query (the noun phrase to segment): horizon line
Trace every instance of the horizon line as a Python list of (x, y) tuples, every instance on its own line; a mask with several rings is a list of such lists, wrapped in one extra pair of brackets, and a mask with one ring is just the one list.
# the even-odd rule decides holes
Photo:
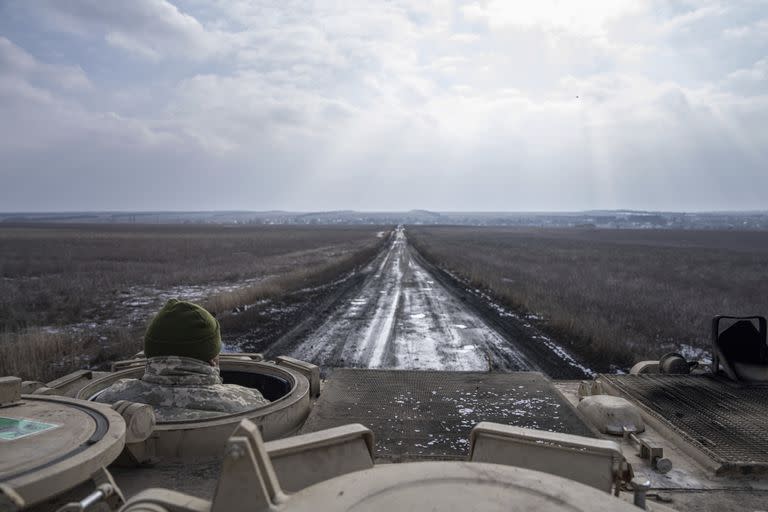
[(417, 212), (440, 214), (576, 214), (603, 213), (640, 213), (657, 214), (662, 213), (685, 214), (768, 214), (768, 209), (743, 209), (680, 210), (664, 209), (654, 210), (630, 208), (596, 208), (580, 210), (434, 210), (419, 208), (404, 210), (367, 210), (345, 209), (317, 210), (287, 210), (277, 209), (259, 210), (237, 209), (227, 210), (211, 209), (189, 210), (50, 210), (0, 211), (0, 215), (49, 215), (64, 214), (68, 215), (81, 214), (139, 214), (143, 215), (160, 214), (213, 214), (217, 213), (240, 214), (288, 214), (303, 215), (345, 213), (376, 214), (405, 214)]

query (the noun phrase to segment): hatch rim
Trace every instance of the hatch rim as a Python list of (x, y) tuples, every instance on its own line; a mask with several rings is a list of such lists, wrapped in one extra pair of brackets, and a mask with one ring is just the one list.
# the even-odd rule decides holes
[(74, 408), (86, 413), (97, 423), (94, 432), (86, 442), (42, 464), (2, 478), (0, 482), (10, 487), (23, 498), (27, 506), (39, 503), (68, 490), (86, 481), (100, 469), (112, 463), (122, 452), (125, 442), (126, 427), (124, 419), (108, 405), (65, 397), (46, 395), (21, 395), (21, 404), (27, 401), (36, 402), (50, 402)]

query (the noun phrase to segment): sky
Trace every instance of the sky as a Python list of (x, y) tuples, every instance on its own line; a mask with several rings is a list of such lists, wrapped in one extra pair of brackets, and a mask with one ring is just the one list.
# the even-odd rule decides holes
[(316, 210), (561, 211), (625, 208), (655, 210), (768, 210), (768, 0), (713, 1), (667, 0), (491, 0), (460, 2), (448, 0), (310, 1), (278, 0), (0, 0), (0, 211), (169, 210)]

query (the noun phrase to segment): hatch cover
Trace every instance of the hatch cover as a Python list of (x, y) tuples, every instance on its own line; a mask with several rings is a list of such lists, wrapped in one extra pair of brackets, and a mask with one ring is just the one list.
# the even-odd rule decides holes
[(61, 397), (22, 395), (22, 400), (12, 406), (3, 408), (0, 420), (0, 482), (14, 490), (31, 506), (87, 480), (100, 468), (109, 464), (121, 453), (125, 437), (125, 423), (122, 417), (108, 406)]
[(301, 432), (306, 433), (351, 423), (362, 423), (375, 433), (375, 456), (379, 460), (464, 459), (468, 454), (468, 441), (471, 428), (482, 420), (523, 427), (595, 437), (592, 431), (548, 379), (536, 372), (497, 373), (353, 369), (335, 369), (331, 375)]

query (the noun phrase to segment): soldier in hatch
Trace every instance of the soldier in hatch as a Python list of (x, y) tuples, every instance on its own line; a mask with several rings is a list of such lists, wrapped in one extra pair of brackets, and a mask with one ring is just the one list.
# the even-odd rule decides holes
[(147, 361), (145, 373), (141, 379), (122, 379), (100, 393), (94, 400), (110, 404), (120, 400), (144, 403), (153, 406), (158, 421), (197, 419), (239, 412), (264, 406), (269, 403), (258, 390), (236, 385), (223, 384), (219, 373), (218, 360), (221, 347), (220, 327), (218, 321), (205, 309), (192, 303), (171, 298), (151, 321), (145, 335), (144, 350)]

